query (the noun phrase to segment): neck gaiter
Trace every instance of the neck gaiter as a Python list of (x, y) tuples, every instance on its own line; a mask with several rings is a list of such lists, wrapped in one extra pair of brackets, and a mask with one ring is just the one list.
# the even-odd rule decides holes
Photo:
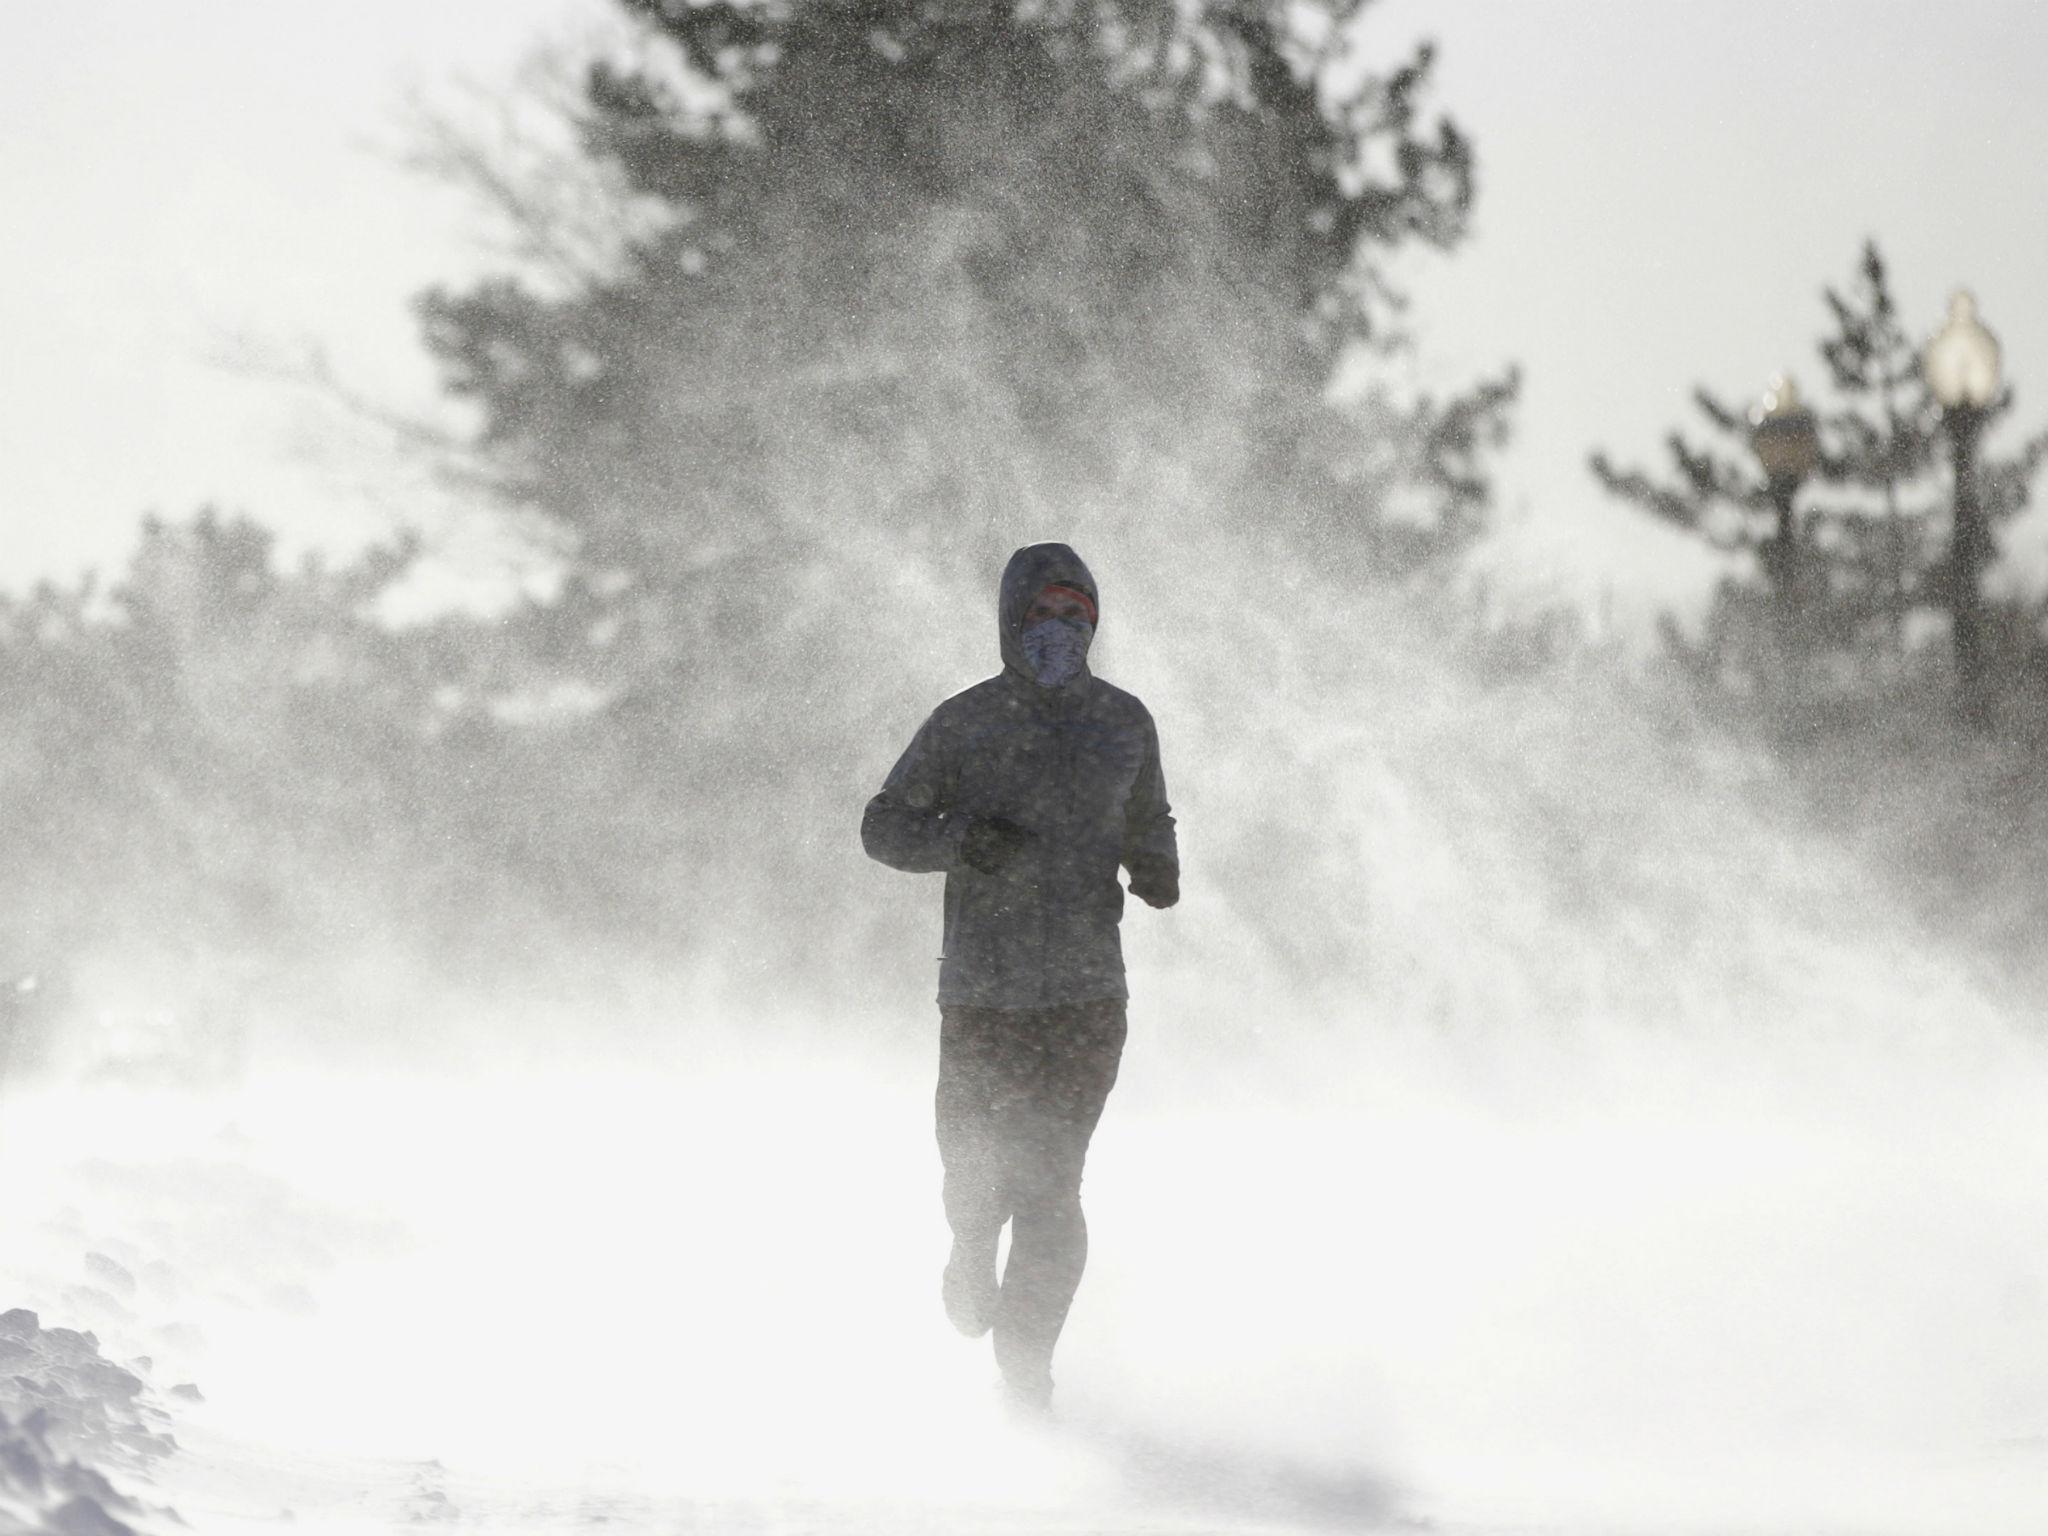
[(1024, 655), (1041, 685), (1051, 687), (1062, 686), (1080, 673), (1092, 638), (1093, 626), (1073, 620), (1046, 619), (1025, 628), (1021, 637)]

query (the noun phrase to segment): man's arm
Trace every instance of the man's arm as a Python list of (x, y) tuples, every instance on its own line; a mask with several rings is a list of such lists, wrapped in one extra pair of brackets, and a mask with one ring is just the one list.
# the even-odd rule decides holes
[(882, 790), (867, 803), (860, 832), (867, 855), (891, 867), (908, 872), (948, 871), (960, 861), (961, 819), (953, 814), (953, 769), (940, 743), (935, 716), (927, 719), (885, 780)]
[(1127, 802), (1121, 861), (1130, 874), (1130, 892), (1154, 907), (1171, 907), (1179, 898), (1179, 870), (1175, 825), (1165, 789), (1156, 727), (1148, 715), (1144, 727), (1144, 757)]

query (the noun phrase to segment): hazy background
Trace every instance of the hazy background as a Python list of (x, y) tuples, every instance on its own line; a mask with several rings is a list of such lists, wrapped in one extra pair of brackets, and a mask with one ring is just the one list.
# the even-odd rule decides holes
[[(1, 768), (14, 881), (0, 898), (0, 1301), (9, 1447), (0, 1510), (34, 1530), (61, 1502), (18, 1470), (81, 1461), (202, 1527), (591, 1526), (853, 1530), (1359, 1529), (1418, 1519), (1483, 1531), (2027, 1531), (2048, 1494), (2048, 1064), (2038, 1030), (2048, 767), (2036, 508), (2001, 524), (1995, 729), (1962, 729), (1937, 588), (1914, 648), (1843, 642), (1822, 705), (1776, 708), (1782, 660), (1697, 542), (1606, 496), (1583, 467), (1595, 447), (1649, 465), (1699, 382), (1740, 403), (1786, 365), (1819, 391), (1820, 294), (1878, 237), (1916, 340), (1959, 281), (1976, 288), (2019, 394), (1990, 447), (2011, 456), (2038, 426), (2041, 107), (2023, 74), (2048, 25), (2027, 8), (1384, 4), (1339, 74), (1389, 113), (1367, 163), (1393, 192), (1347, 250), (1317, 235), (1276, 120), (1304, 128), (1304, 101), (1267, 79), (1269, 116), (1232, 115), (1186, 70), (1187, 118), (993, 47), (949, 53), (940, 92), (828, 11), (754, 105), (774, 155), (703, 135), (715, 95), (613, 5), (45, 10), (0, 21), (6, 452)], [(1186, 868), (1180, 907), (1129, 912), (1133, 1044), (1089, 1168), (1095, 1254), (1059, 1364), (1065, 1433), (1020, 1441), (990, 1411), (987, 1360), (944, 1329), (929, 1103), (938, 889), (861, 857), (858, 810), (932, 704), (995, 669), (994, 583), (1011, 548), (1041, 537), (1074, 542), (1103, 588), (1096, 664), (1157, 716)], [(1440, 44), (1410, 118), (1375, 95), (1425, 36)], [(1658, 634), (1662, 613), (1751, 645), (1704, 667)]]
[[(1909, 320), (1931, 334), (1955, 285), (1973, 287), (2026, 395), (2048, 341), (2037, 270), (2048, 241), (2048, 191), (2035, 162), (2048, 114), (2031, 74), (2048, 19), (2025, 0), (1931, 8), (1901, 0), (1724, 7), (1566, 0), (1502, 6), (1456, 0), (1383, 0), (1372, 31), (1388, 58), (1422, 35), (1440, 42), (1436, 93), (1479, 144), (1481, 194), (1472, 237), (1455, 262), (1416, 262), (1413, 281), (1429, 344), (1416, 366), (1443, 383), (1516, 359), (1527, 367), (1526, 393), (1499, 474), (1506, 523), (1526, 519), (1539, 566), (1572, 593), (1675, 600), (1700, 592), (1698, 564), (1655, 526), (1602, 505), (1582, 467), (1595, 442), (1643, 459), (1684, 412), (1693, 381), (1747, 399), (1785, 366), (1812, 377), (1822, 281), (1843, 281), (1865, 236), (1883, 240)], [(423, 285), (490, 266), (465, 205), (397, 168), (399, 105), (414, 91), (447, 101), (456, 77), (499, 88), (535, 48), (610, 24), (597, 0), (450, 1), (427, 9), (373, 0), (342, 15), (216, 0), (192, 12), (93, 1), (14, 10), (1, 22), (10, 85), (0, 109), (8, 340), (0, 512), (17, 580), (119, 559), (143, 507), (175, 513), (207, 500), (258, 511), (294, 539), (347, 547), (414, 520), (440, 531), (464, 521), (308, 400), (220, 366), (246, 341), (287, 351), (318, 344), (354, 387), (420, 409), (436, 391), (405, 303)], [(501, 592), (504, 573), (467, 542), (446, 577), (467, 592)]]

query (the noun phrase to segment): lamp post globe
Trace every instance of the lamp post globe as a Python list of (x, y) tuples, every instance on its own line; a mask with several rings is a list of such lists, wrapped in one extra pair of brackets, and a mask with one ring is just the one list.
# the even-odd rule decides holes
[(1775, 375), (1763, 398), (1750, 410), (1751, 445), (1769, 482), (1788, 482), (1794, 489), (1812, 474), (1819, 460), (1819, 442), (1815, 416), (1804, 404), (1795, 381), (1786, 374)]
[(1993, 554), (1978, 474), (1978, 443), (1984, 422), (2001, 391), (2001, 350), (1995, 337), (1978, 319), (1974, 297), (1965, 289), (1952, 295), (1947, 323), (1929, 342), (1921, 358), (1925, 381), (1940, 409), (1951, 449), (1954, 501), (1949, 559), (1952, 630), (1962, 714), (1972, 728), (1983, 728), (1990, 721), (1984, 662), (1982, 575)]
[(1988, 408), (1998, 396), (2001, 380), (2001, 349), (1995, 337), (1978, 319), (1975, 298), (1968, 290), (1957, 290), (1951, 297), (1947, 324), (1929, 342), (1921, 359), (1929, 389), (1944, 411)]

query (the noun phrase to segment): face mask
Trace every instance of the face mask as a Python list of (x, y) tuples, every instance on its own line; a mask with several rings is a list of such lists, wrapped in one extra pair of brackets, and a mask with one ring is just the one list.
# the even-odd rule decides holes
[(1024, 655), (1041, 685), (1052, 687), (1064, 685), (1080, 673), (1093, 633), (1093, 626), (1072, 620), (1046, 619), (1025, 628), (1021, 636)]

